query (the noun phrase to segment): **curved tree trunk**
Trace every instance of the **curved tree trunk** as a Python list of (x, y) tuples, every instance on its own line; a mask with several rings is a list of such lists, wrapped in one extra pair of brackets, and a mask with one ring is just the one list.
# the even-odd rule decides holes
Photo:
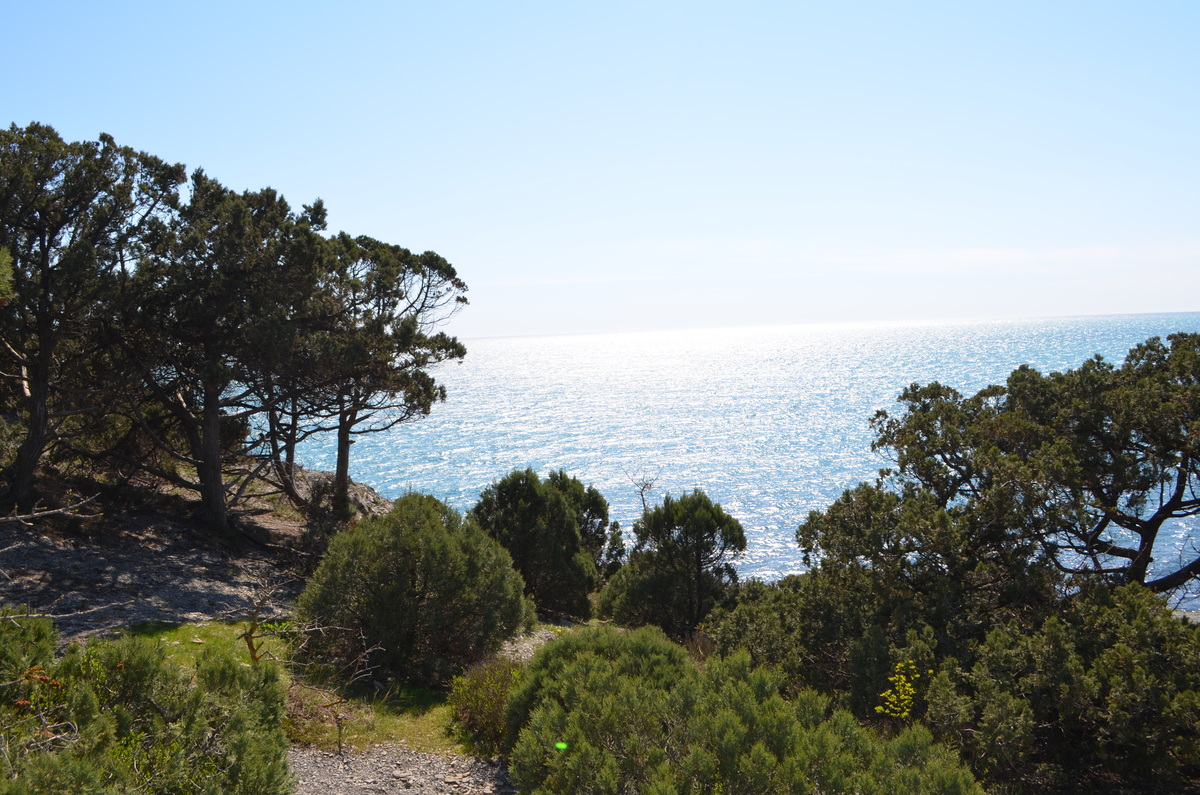
[[(34, 509), (36, 473), (44, 451), (51, 438), (49, 415), (50, 356), (48, 351), (43, 349), (25, 361), (29, 363), (23, 366), (25, 404), (28, 413), (26, 435), (18, 450), (14, 464), (9, 500), (20, 513), (28, 513)], [(43, 323), (43, 339), (47, 336), (48, 324)]]
[(9, 498), (19, 513), (27, 513), (33, 510), (35, 499), (34, 489), (38, 465), (49, 438), (47, 401), (43, 390), (35, 385), (28, 403), (29, 410), (28, 425), (26, 436), (19, 448), (13, 468), (12, 486)]
[(197, 456), (197, 471), (205, 520), (214, 530), (223, 531), (228, 528), (228, 514), (223, 473), (221, 443), (221, 414), (218, 395), (213, 387), (206, 386), (200, 439), (201, 447)]
[(334, 482), (333, 503), (333, 508), (336, 518), (345, 520), (351, 518), (351, 511), (349, 501), (349, 468), (350, 448), (353, 441), (351, 437), (352, 430), (357, 421), (357, 412), (352, 409), (343, 408), (339, 415), (337, 434), (337, 453)]

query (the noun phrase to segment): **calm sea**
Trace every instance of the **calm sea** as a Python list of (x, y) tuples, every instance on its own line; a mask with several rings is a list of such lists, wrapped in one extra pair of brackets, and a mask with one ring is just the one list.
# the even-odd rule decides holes
[[(770, 580), (803, 570), (793, 533), (809, 511), (826, 507), (846, 489), (873, 476), (889, 462), (870, 450), (869, 418), (879, 409), (889, 409), (904, 386), (937, 380), (967, 394), (1004, 379), (1016, 366), (1027, 363), (1044, 372), (1072, 368), (1096, 353), (1118, 364), (1135, 343), (1177, 331), (1200, 331), (1200, 313), (925, 324), (864, 324), (467, 340), (466, 361), (436, 370), (450, 395), (428, 418), (360, 439), (353, 448), (352, 477), (393, 498), (412, 490), (432, 494), (462, 511), (472, 506), (482, 488), (514, 469), (531, 467), (543, 475), (558, 467), (599, 489), (609, 501), (612, 515), (628, 531), (641, 511), (637, 483), (651, 479), (655, 497), (701, 488), (744, 524), (749, 547), (739, 566), (740, 574)], [(331, 439), (312, 440), (299, 457), (310, 468), (333, 469)], [(1176, 549), (1191, 546), (1190, 533), (1180, 528)]]

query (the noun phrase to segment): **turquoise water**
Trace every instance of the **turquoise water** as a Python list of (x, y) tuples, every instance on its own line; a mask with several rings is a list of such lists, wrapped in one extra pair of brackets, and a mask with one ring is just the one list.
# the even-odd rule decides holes
[[(641, 511), (636, 482), (652, 479), (656, 498), (700, 487), (742, 522), (749, 547), (739, 566), (741, 574), (770, 580), (803, 570), (793, 533), (809, 511), (824, 508), (847, 488), (874, 476), (888, 461), (870, 450), (869, 418), (880, 408), (889, 409), (904, 386), (937, 380), (967, 394), (1004, 379), (1016, 366), (1027, 363), (1044, 372), (1074, 367), (1095, 353), (1118, 363), (1132, 346), (1154, 335), (1200, 330), (1200, 313), (923, 324), (836, 325), (467, 340), (467, 360), (435, 371), (450, 395), (428, 418), (359, 439), (353, 449), (352, 476), (392, 498), (411, 490), (432, 494), (461, 510), (471, 507), (482, 488), (515, 468), (562, 469), (603, 491), (613, 515), (627, 531)], [(315, 439), (299, 455), (304, 466), (333, 469), (332, 439)], [(1189, 529), (1180, 526), (1175, 548), (1191, 545)]]

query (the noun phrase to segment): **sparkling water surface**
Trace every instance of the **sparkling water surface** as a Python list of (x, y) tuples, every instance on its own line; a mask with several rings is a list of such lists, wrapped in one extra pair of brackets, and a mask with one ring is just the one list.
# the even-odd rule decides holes
[[(628, 532), (641, 511), (637, 482), (653, 480), (652, 500), (700, 487), (743, 523), (749, 546), (738, 567), (742, 576), (771, 580), (804, 570), (793, 533), (809, 511), (825, 508), (846, 489), (873, 477), (889, 460), (871, 451), (870, 419), (878, 409), (893, 409), (898, 393), (909, 384), (939, 381), (967, 394), (1004, 379), (1016, 366), (1027, 363), (1045, 373), (1075, 367), (1096, 353), (1118, 364), (1132, 346), (1153, 336), (1200, 329), (1200, 313), (948, 323), (832, 325), (465, 340), (469, 353), (463, 363), (440, 366), (435, 372), (449, 394), (430, 416), (383, 433), (360, 436), (352, 449), (351, 476), (392, 499), (412, 490), (433, 495), (462, 511), (472, 506), (483, 488), (514, 469), (531, 467), (543, 475), (559, 467), (600, 490), (610, 503), (611, 516)], [(298, 457), (309, 468), (333, 469), (335, 452), (332, 437), (310, 439)], [(1178, 526), (1169, 563), (1192, 545), (1190, 529)]]

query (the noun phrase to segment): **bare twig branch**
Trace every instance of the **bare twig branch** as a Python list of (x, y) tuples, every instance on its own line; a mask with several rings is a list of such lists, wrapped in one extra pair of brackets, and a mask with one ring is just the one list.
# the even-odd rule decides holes
[(0, 516), (0, 523), (9, 522), (15, 522), (27, 526), (32, 526), (30, 521), (50, 516), (63, 515), (81, 518), (95, 518), (99, 515), (80, 514), (78, 510), (96, 500), (99, 495), (94, 495), (75, 503), (56, 509), (35, 510), (25, 514), (18, 514), (15, 510), (7, 516)]
[(18, 620), (23, 619), (39, 618), (58, 619), (75, 617), (94, 613), (98, 611), (115, 607), (132, 605), (136, 601), (131, 599), (121, 602), (116, 602), (88, 609), (66, 613), (59, 613), (55, 614), (47, 613), (34, 613), (28, 612), (21, 614), (0, 614), (0, 620), (7, 620), (14, 623)]

